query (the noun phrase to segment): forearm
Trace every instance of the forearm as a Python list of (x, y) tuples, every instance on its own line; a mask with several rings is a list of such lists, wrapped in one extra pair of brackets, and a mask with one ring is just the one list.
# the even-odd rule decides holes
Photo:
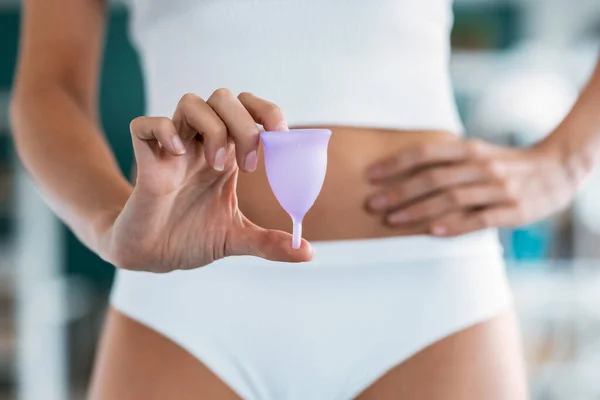
[(571, 111), (554, 133), (547, 138), (546, 143), (559, 152), (568, 168), (572, 177), (577, 183), (583, 179), (600, 159), (600, 60), (593, 74)]
[(82, 107), (74, 97), (58, 85), (46, 84), (27, 88), (17, 86), (11, 110), (11, 117), (16, 147), (22, 161), (50, 206), (83, 243), (102, 256), (102, 243), (106, 231), (127, 200), (131, 192), (131, 186), (121, 173), (115, 160), (93, 116)]

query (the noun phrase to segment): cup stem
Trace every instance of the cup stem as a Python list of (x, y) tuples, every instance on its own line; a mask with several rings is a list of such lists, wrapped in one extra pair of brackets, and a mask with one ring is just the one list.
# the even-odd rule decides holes
[(292, 248), (294, 249), (298, 249), (301, 247), (302, 231), (302, 221), (297, 221), (293, 218), (293, 227)]

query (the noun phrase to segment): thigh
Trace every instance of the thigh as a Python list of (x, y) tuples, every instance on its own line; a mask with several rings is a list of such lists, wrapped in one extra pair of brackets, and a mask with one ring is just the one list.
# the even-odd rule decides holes
[(386, 400), (390, 399), (431, 400), (453, 399), (468, 400), (523, 400), (528, 398), (525, 369), (518, 326), (514, 313), (510, 312), (456, 333), (428, 347), (394, 368), (359, 396), (356, 400)]
[(90, 389), (89, 400), (117, 400), (121, 399), (134, 400), (155, 400), (174, 399), (183, 400), (204, 398), (219, 400), (239, 400), (238, 396), (214, 374), (194, 357), (169, 339), (113, 309), (110, 308), (98, 352)]

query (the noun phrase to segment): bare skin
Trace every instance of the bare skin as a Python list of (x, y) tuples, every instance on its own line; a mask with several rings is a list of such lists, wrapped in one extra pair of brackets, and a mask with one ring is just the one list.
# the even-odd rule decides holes
[[(509, 313), (452, 335), (425, 349), (384, 376), (359, 399), (396, 399), (400, 393), (408, 398), (440, 399), (440, 393), (460, 395), (463, 399), (480, 399), (483, 393), (497, 393), (497, 399), (526, 399), (526, 385), (517, 325)], [(161, 399), (169, 396), (184, 400), (197, 398), (238, 399), (233, 391), (198, 360), (167, 338), (111, 308), (105, 328), (89, 397), (94, 400), (129, 398)], [(404, 231), (384, 224), (379, 216), (367, 212), (363, 200), (376, 189), (360, 176), (367, 165), (381, 155), (420, 143), (455, 141), (457, 136), (442, 132), (397, 132), (333, 127), (332, 151), (329, 157), (328, 176), (321, 195), (304, 221), (306, 237), (312, 240), (381, 237), (425, 233), (428, 229), (426, 224), (416, 225)], [(277, 204), (268, 186), (263, 163), (261, 158), (255, 173), (239, 175), (238, 196), (242, 212), (257, 224), (273, 229), (289, 229), (289, 217)], [(360, 146), (362, 157), (351, 157), (352, 150)], [(436, 385), (430, 385), (432, 375), (436, 376)], [(480, 383), (475, 386), (471, 383), (474, 378)], [(344, 193), (344, 197), (336, 196), (340, 191)]]
[(115, 399), (130, 399), (161, 400), (165, 399), (194, 400), (201, 398), (225, 400), (240, 399), (237, 395), (214, 374), (194, 357), (167, 338), (128, 317), (116, 310), (110, 308), (96, 362), (96, 368), (89, 396), (89, 400)]
[[(408, 398), (439, 399), (439, 393), (457, 393), (467, 400), (481, 398), (481, 393), (499, 393), (498, 399), (525, 399), (525, 377), (516, 321), (507, 314), (453, 335), (424, 350), (387, 374), (360, 398), (368, 399), (396, 399), (400, 393)], [(160, 399), (170, 396), (183, 399), (206, 398), (225, 399), (238, 398), (232, 390), (194, 357), (162, 335), (112, 309), (106, 323), (90, 395), (91, 400), (129, 398)], [(304, 234), (310, 240), (326, 240), (396, 236), (427, 233), (428, 224), (415, 225), (404, 230), (384, 224), (381, 217), (368, 212), (363, 200), (378, 189), (363, 178), (365, 168), (383, 155), (422, 143), (453, 142), (457, 140), (456, 136), (445, 132), (400, 132), (331, 127), (333, 131), (327, 178), (322, 193), (304, 221)], [(268, 186), (263, 159), (259, 158), (257, 172), (241, 174), (238, 181), (238, 196), (242, 212), (255, 223), (271, 229), (290, 229), (289, 216), (281, 209)], [(424, 388), (430, 386), (431, 373), (439, 380), (436, 391), (423, 392)], [(355, 148), (361, 148), (361, 157), (352, 157)], [(476, 365), (485, 364), (487, 368), (469, 368)], [(478, 386), (472, 386), (472, 379), (482, 383)], [(439, 360), (450, 360), (442, 365)], [(501, 347), (502, 352), (492, 351)]]
[[(519, 149), (497, 146), (478, 140), (467, 140), (452, 142), (434, 142), (404, 149), (371, 165), (366, 173), (371, 183), (385, 186), (369, 199), (369, 207), (375, 213), (385, 218), (389, 224), (399, 228), (421, 223), (428, 223), (432, 234), (443, 237), (459, 235), (488, 227), (513, 227), (538, 221), (568, 206), (581, 183), (599, 159), (600, 150), (600, 61), (572, 109), (560, 124), (546, 138), (529, 148)], [(385, 187), (389, 180), (402, 180), (402, 184)]]
[[(120, 268), (166, 272), (174, 268), (192, 268), (232, 254), (251, 254), (290, 262), (310, 260), (313, 252), (306, 241), (298, 252), (289, 249), (288, 218), (284, 213), (265, 213), (265, 205), (275, 206), (259, 162), (256, 173), (257, 122), (269, 130), (285, 126), (284, 116), (275, 105), (251, 95), (217, 91), (208, 100), (186, 95), (174, 115), (156, 119), (142, 117), (132, 123), (131, 131), (139, 169), (135, 188), (120, 172), (99, 127), (96, 109), (98, 71), (107, 4), (99, 0), (26, 0), (20, 60), (11, 113), (17, 149), (22, 160), (52, 208), (88, 247)], [(596, 112), (600, 99), (600, 69), (568, 118), (544, 143), (527, 150), (505, 149), (463, 141), (443, 132), (397, 132), (344, 128), (335, 128), (328, 178), (322, 195), (305, 222), (306, 238), (314, 240), (399, 236), (420, 233), (452, 235), (489, 226), (514, 225), (541, 218), (564, 206), (594, 162), (600, 137), (600, 115)], [(498, 399), (525, 399), (524, 377), (514, 318), (498, 317), (444, 339), (400, 365), (364, 393), (363, 398), (396, 398), (401, 394), (409, 398), (474, 398), (497, 393)], [(111, 310), (98, 359), (91, 396), (95, 399), (208, 397), (218, 399), (232, 398), (232, 391), (190, 355), (151, 330)], [(477, 185), (479, 203), (469, 203), (473, 196), (456, 196), (461, 182), (432, 179), (431, 171), (447, 170), (449, 162), (460, 168), (451, 175), (466, 179), (461, 184)], [(202, 251), (190, 251), (193, 243), (169, 238), (188, 237), (191, 229), (202, 245)], [(410, 224), (391, 217), (410, 204)], [(188, 216), (180, 214), (181, 210), (192, 210), (193, 226), (181, 226)], [(388, 205), (382, 208), (371, 202), (379, 195), (387, 197)], [(217, 152), (226, 142), (234, 143), (221, 159)], [(552, 184), (558, 174), (565, 184), (559, 188)], [(149, 214), (162, 216), (157, 221), (138, 217)], [(487, 166), (489, 174), (477, 174), (479, 165)], [(204, 143), (195, 140), (195, 132), (203, 132)], [(430, 212), (439, 206), (445, 211), (440, 215)], [(541, 200), (545, 207), (531, 207)]]
[[(397, 131), (340, 127), (329, 127), (333, 133), (330, 139), (327, 174), (323, 188), (317, 200), (303, 221), (303, 236), (311, 241), (385, 237), (428, 233), (428, 226), (424, 223), (401, 227), (392, 227), (380, 216), (368, 212), (366, 200), (378, 190), (377, 186), (370, 184), (365, 176), (365, 171), (371, 164), (384, 156), (393, 154), (404, 148), (426, 143), (447, 142), (457, 142), (457, 136), (448, 132), (432, 131)], [(238, 180), (238, 196), (240, 208), (247, 217), (258, 225), (272, 229), (289, 230), (291, 226), (290, 218), (280, 206), (269, 187), (262, 158), (255, 173), (249, 174), (241, 174)]]
[(506, 313), (484, 323), (480, 323), (448, 337), (428, 347), (394, 368), (372, 386), (360, 395), (356, 400), (393, 400), (400, 399), (423, 400), (452, 399), (476, 400), (481, 399), (492, 400), (527, 399), (527, 391), (524, 365), (521, 356), (520, 334), (513, 313)]
[[(512, 313), (507, 313), (452, 335), (422, 350), (389, 372), (376, 383), (356, 398), (356, 400), (395, 400), (399, 399), (434, 400), (453, 398), (464, 400), (498, 400), (527, 399), (526, 385), (519, 333)], [(240, 398), (216, 376), (182, 348), (161, 335), (111, 308), (108, 316), (97, 362), (97, 367), (90, 393), (90, 400), (127, 399), (161, 400), (167, 398), (175, 398), (179, 400), (195, 400), (199, 398), (226, 400), (236, 400)]]

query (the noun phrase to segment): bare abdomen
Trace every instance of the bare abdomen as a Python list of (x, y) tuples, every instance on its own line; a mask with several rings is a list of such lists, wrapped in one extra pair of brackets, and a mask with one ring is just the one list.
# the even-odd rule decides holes
[[(330, 127), (333, 132), (329, 146), (327, 175), (321, 194), (303, 221), (304, 237), (309, 240), (335, 240), (397, 236), (422, 233), (426, 232), (426, 226), (416, 226), (406, 229), (392, 228), (384, 224), (381, 217), (368, 213), (365, 208), (365, 203), (368, 196), (376, 192), (379, 188), (368, 183), (365, 177), (365, 171), (372, 163), (397, 152), (403, 148), (425, 142), (455, 140), (456, 136), (448, 132), (432, 131), (397, 131), (350, 128)], [(240, 208), (245, 215), (256, 224), (268, 228), (291, 231), (291, 220), (278, 203), (269, 187), (261, 154), (258, 170), (250, 174), (241, 172), (238, 185), (238, 193)]]

